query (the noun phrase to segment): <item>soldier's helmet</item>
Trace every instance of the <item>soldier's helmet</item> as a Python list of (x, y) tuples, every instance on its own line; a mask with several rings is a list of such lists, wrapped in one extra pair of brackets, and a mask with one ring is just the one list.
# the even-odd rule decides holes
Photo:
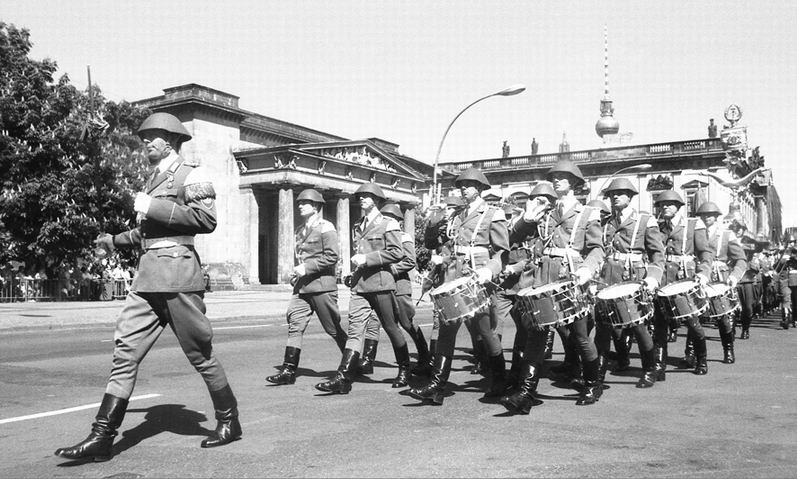
[(397, 220), (403, 220), (404, 218), (403, 214), (400, 208), (397, 204), (393, 203), (388, 203), (383, 206), (379, 211), (384, 215), (389, 216)]
[(182, 142), (190, 141), (192, 137), (177, 117), (171, 114), (163, 112), (156, 112), (147, 117), (140, 126), (137, 131), (137, 135), (141, 137), (142, 133), (149, 130), (162, 130), (179, 136)]
[(584, 177), (579, 167), (570, 160), (568, 159), (561, 159), (552, 168), (547, 171), (545, 178), (552, 182), (552, 176), (556, 173), (567, 173), (572, 177), (571, 181), (574, 187), (578, 186), (584, 183), (585, 181)]
[(676, 191), (672, 190), (667, 190), (659, 195), (654, 204), (655, 205), (659, 205), (665, 202), (674, 202), (679, 204), (679, 207), (684, 205), (685, 203), (680, 195)]
[(362, 184), (352, 195), (356, 197), (366, 193), (373, 195), (381, 200), (385, 200), (386, 196), (382, 190), (377, 184), (369, 182)]
[(305, 189), (299, 193), (296, 199), (297, 202), (302, 200), (309, 201), (316, 203), (324, 204), (325, 200), (319, 192), (314, 189)]
[(697, 215), (722, 215), (720, 208), (714, 202), (706, 201), (699, 206), (696, 212)]
[(631, 181), (626, 178), (614, 178), (603, 190), (603, 195), (606, 196), (613, 191), (628, 191), (632, 193), (631, 197), (632, 196), (638, 194), (638, 191)]
[(483, 189), (487, 189), (491, 188), (491, 185), (482, 171), (476, 168), (469, 168), (464, 171), (456, 178), (455, 182), (455, 186), (460, 187), (461, 182), (469, 180), (478, 182), (483, 185)]
[(599, 209), (602, 213), (606, 214), (610, 214), (612, 212), (611, 211), (604, 201), (602, 201), (598, 199), (594, 199), (586, 203), (586, 207), (587, 206), (593, 207)]
[(555, 190), (550, 182), (546, 181), (542, 181), (535, 185), (532, 189), (529, 195), (529, 198), (533, 198), (539, 196), (547, 196), (551, 201), (555, 201), (559, 198)]

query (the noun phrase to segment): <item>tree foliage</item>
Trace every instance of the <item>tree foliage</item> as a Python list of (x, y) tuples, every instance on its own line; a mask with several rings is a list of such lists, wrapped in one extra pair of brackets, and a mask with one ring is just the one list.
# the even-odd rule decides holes
[(49, 59), (38, 61), (28, 57), (32, 45), (29, 30), (0, 22), (0, 187), (0, 264), (24, 260), (28, 272), (43, 270), (52, 276), (58, 269), (91, 257), (92, 241), (101, 231), (116, 232), (128, 229), (132, 221), (133, 192), (141, 188), (145, 179), (146, 159), (140, 150), (140, 142), (133, 132), (148, 112), (124, 102), (116, 103), (106, 100), (95, 85), (87, 92), (76, 90), (66, 74), (54, 81), (57, 64)]

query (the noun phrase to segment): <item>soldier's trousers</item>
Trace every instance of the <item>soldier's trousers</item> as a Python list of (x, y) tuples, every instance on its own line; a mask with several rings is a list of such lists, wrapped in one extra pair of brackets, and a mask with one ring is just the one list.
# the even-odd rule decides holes
[[(394, 291), (379, 291), (381, 292), (358, 293), (352, 292), (349, 307), (346, 349), (350, 349), (361, 352), (366, 331), (370, 317), (375, 313), (389, 337), (395, 350), (407, 344), (397, 322), (397, 305)], [(378, 332), (376, 338), (370, 339), (378, 339)]]
[(337, 341), (346, 336), (340, 325), (341, 318), (338, 306), (338, 291), (334, 291), (309, 294), (294, 294), (291, 298), (287, 310), (286, 316), (288, 324), (288, 335), (287, 346), (301, 349), (303, 336), (314, 312), (318, 317), (320, 323), (327, 334)]
[(753, 283), (740, 283), (737, 285), (737, 289), (740, 305), (740, 321), (743, 329), (748, 329), (752, 321), (756, 299), (755, 294), (755, 289)]
[(224, 369), (213, 353), (212, 342), (213, 333), (210, 322), (205, 315), (204, 292), (170, 293), (144, 293), (130, 292), (118, 319), (114, 336), (114, 348), (112, 369), (106, 389), (106, 393), (124, 399), (129, 399), (134, 388), (140, 363), (152, 347), (167, 325), (171, 327), (182, 349), (189, 361), (201, 375), (210, 391), (216, 391), (222, 389), (228, 385)]

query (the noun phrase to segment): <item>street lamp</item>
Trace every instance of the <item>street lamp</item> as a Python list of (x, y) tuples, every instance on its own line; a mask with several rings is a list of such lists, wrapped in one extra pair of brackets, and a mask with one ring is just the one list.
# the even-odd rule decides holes
[(521, 84), (516, 84), (505, 89), (482, 97), (474, 101), (461, 110), (453, 119), (449, 124), (442, 137), (437, 151), (434, 163), (432, 194), (435, 200), (435, 204), (440, 203), (440, 194), (437, 188), (437, 181), (439, 157), (446, 137), (455, 121), (468, 109), (477, 103), (488, 98), (496, 96), (512, 96), (520, 93), (525, 90), (525, 86)]
[(599, 192), (602, 192), (609, 182), (621, 173), (638, 170), (647, 170), (653, 167), (651, 164), (637, 164), (639, 165), (634, 165), (623, 168), (617, 171), (607, 178), (602, 185)]

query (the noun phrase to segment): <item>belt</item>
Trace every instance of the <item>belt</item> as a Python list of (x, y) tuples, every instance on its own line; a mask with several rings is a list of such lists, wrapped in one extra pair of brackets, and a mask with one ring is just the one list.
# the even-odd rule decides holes
[(489, 254), (489, 250), (485, 247), (481, 246), (472, 246), (474, 247), (457, 245), (455, 248), (455, 254), (459, 255), (482, 254)]
[(643, 261), (643, 253), (623, 253), (615, 252), (609, 257), (617, 261), (626, 261), (639, 262)]
[(541, 254), (556, 257), (569, 257), (580, 258), (581, 254), (576, 250), (569, 248), (552, 247), (548, 247), (543, 250)]
[(695, 256), (691, 255), (682, 255), (669, 254), (665, 255), (665, 260), (671, 262), (690, 261), (694, 262), (695, 260)]
[(146, 238), (142, 239), (142, 248), (146, 250), (170, 247), (180, 245), (194, 245), (194, 236), (183, 235), (185, 236), (173, 236), (153, 238)]

